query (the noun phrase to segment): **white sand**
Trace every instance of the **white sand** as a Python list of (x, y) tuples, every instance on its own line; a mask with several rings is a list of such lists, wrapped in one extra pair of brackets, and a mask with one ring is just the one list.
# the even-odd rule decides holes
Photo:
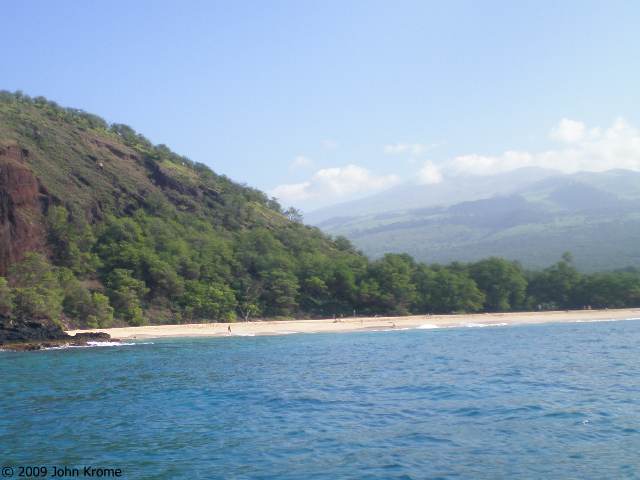
[[(228, 323), (211, 323), (131, 327), (89, 330), (105, 332), (118, 339), (139, 339), (171, 337), (230, 336), (228, 329), (231, 326), (231, 336), (278, 335), (297, 333), (332, 333), (400, 328), (428, 328), (478, 326), (500, 326), (547, 323), (563, 323), (614, 320), (640, 319), (640, 308), (635, 309), (591, 310), (481, 314), (443, 315), (418, 315), (398, 317), (369, 317), (355, 318), (311, 320), (262, 321)], [(72, 330), (69, 334), (88, 330)]]

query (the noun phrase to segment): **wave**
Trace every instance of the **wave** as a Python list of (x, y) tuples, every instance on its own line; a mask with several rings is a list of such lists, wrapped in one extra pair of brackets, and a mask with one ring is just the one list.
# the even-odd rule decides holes
[(372, 332), (386, 332), (401, 331), (412, 330), (412, 328), (408, 327), (404, 327), (400, 328), (396, 327), (397, 328), (391, 327), (387, 327), (389, 328), (372, 329), (368, 329), (365, 331)]
[(508, 326), (511, 324), (507, 323), (476, 323), (470, 322), (472, 323), (466, 323), (461, 325), (461, 326), (469, 328), (475, 328), (494, 327)]
[(432, 324), (424, 324), (419, 326), (418, 325), (417, 329), (435, 329), (440, 328), (439, 326)]
[(614, 322), (630, 320), (640, 320), (640, 318), (624, 318), (626, 319), (618, 318), (609, 318), (607, 319), (587, 319), (581, 320), (583, 319), (576, 320), (572, 323), (591, 323), (610, 322)]
[(63, 345), (52, 347), (43, 348), (40, 350), (62, 350), (76, 348), (93, 348), (116, 347), (123, 346), (146, 345), (153, 345), (155, 342), (120, 342), (116, 341), (112, 342), (98, 341), (88, 341), (86, 345)]

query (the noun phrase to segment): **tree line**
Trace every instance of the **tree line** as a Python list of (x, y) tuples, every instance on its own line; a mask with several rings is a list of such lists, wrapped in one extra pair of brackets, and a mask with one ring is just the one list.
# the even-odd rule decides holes
[(575, 269), (570, 253), (543, 271), (527, 271), (517, 262), (494, 257), (471, 263), (454, 263), (443, 265), (418, 263), (407, 254), (390, 254), (373, 261), (356, 251), (347, 238), (339, 237), (330, 242), (315, 229), (293, 222), (279, 229), (260, 227), (230, 231), (217, 228), (207, 221), (187, 215), (159, 216), (140, 210), (130, 216), (110, 217), (92, 227), (62, 206), (52, 206), (46, 216), (52, 257), (32, 252), (11, 268), (7, 278), (0, 277), (0, 314), (18, 319), (47, 318), (82, 327), (106, 327), (119, 324), (171, 323), (248, 320), (261, 317), (278, 318), (289, 317), (312, 318), (359, 315), (399, 315), (414, 314), (629, 307), (640, 305), (640, 271), (632, 268), (622, 271), (586, 274)]

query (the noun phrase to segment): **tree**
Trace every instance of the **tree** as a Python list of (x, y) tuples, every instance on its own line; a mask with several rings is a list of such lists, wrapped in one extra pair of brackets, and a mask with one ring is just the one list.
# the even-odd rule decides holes
[(108, 276), (106, 282), (109, 297), (115, 309), (116, 314), (120, 316), (132, 325), (142, 325), (145, 321), (141, 304), (142, 298), (149, 292), (144, 282), (133, 277), (130, 270), (116, 268)]
[(420, 312), (429, 313), (475, 312), (482, 310), (485, 300), (485, 295), (478, 288), (475, 282), (465, 272), (453, 271), (447, 268), (432, 269), (422, 265), (416, 275), (416, 281), (418, 290), (416, 306)]
[(95, 241), (92, 230), (80, 214), (75, 215), (75, 219), (71, 221), (69, 212), (64, 206), (51, 206), (48, 211), (46, 219), (49, 243), (53, 246), (53, 261), (56, 265), (70, 268), (76, 273), (82, 275), (94, 270), (98, 265), (98, 258), (90, 251)]
[(563, 255), (561, 260), (554, 265), (541, 272), (536, 272), (532, 274), (528, 284), (528, 294), (530, 298), (530, 302), (534, 307), (557, 308), (568, 308), (577, 306), (574, 296), (574, 292), (576, 287), (580, 281), (581, 276), (573, 265), (571, 256), (568, 252)]
[(5, 277), (0, 277), (0, 316), (9, 317), (11, 316), (13, 309), (13, 295), (7, 281)]
[(325, 282), (328, 289), (328, 296), (326, 308), (328, 314), (350, 314), (355, 306), (358, 299), (359, 291), (357, 283), (357, 268), (352, 265), (348, 265), (343, 259), (339, 259), (333, 262), (332, 269), (329, 273)]
[(345, 237), (341, 235), (338, 235), (334, 240), (335, 247), (339, 250), (347, 252), (351, 251), (351, 252), (355, 251), (355, 249), (352, 244), (350, 240)]
[(597, 273), (583, 276), (575, 289), (575, 302), (581, 305), (587, 305), (599, 308), (612, 308), (635, 307), (640, 306), (640, 275), (636, 272), (609, 272), (607, 273)]
[(485, 295), (485, 309), (492, 311), (508, 311), (523, 308), (525, 299), (527, 281), (520, 266), (514, 262), (495, 257), (470, 264), (469, 271), (470, 276)]
[(250, 318), (261, 314), (259, 303), (259, 301), (262, 291), (262, 282), (256, 280), (247, 275), (242, 275), (235, 281), (234, 290), (238, 303), (237, 309), (241, 317), (245, 321), (249, 321)]
[[(415, 267), (415, 263), (409, 255), (387, 254), (382, 258), (371, 265), (369, 276), (378, 286), (377, 298), (371, 298), (373, 304), (369, 305), (369, 309), (379, 310), (384, 313), (398, 314), (403, 315), (409, 313), (409, 308), (415, 301), (416, 290), (412, 280)], [(370, 298), (374, 291), (370, 290), (368, 294)]]
[(299, 288), (298, 280), (291, 272), (280, 269), (274, 269), (263, 274), (262, 277), (264, 287), (261, 300), (263, 311), (269, 315), (278, 316), (289, 316), (293, 314), (298, 305), (296, 299)]
[(303, 221), (303, 215), (301, 211), (293, 207), (291, 207), (286, 210), (285, 209), (284, 215), (291, 221), (297, 223), (302, 223)]
[(58, 277), (64, 295), (63, 302), (63, 310), (66, 316), (85, 323), (88, 317), (93, 314), (93, 303), (91, 294), (88, 289), (82, 286), (71, 270), (61, 267), (58, 271)]
[(58, 322), (62, 311), (62, 302), (64, 295), (53, 267), (42, 254), (29, 252), (22, 261), (15, 264), (10, 268), (9, 275), (10, 284), (13, 288), (14, 307), (13, 314), (17, 319), (26, 320), (47, 318)]
[(108, 297), (98, 292), (92, 293), (93, 312), (90, 318), (99, 328), (107, 328), (111, 326), (113, 322), (114, 310), (110, 305)]
[(185, 309), (185, 313), (189, 318), (210, 319), (228, 321), (235, 320), (235, 311), (237, 303), (234, 293), (228, 285), (219, 283), (205, 283), (197, 281), (187, 281), (185, 293), (180, 300)]

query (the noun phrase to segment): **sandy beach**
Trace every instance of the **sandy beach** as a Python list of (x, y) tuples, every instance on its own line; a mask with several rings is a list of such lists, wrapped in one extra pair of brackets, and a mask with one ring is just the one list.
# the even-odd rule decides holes
[[(333, 319), (307, 320), (259, 321), (229, 323), (210, 323), (148, 326), (101, 329), (89, 330), (109, 333), (113, 338), (124, 339), (143, 339), (169, 337), (284, 335), (298, 333), (334, 333), (360, 331), (397, 329), (463, 327), (502, 326), (549, 323), (563, 323), (636, 319), (640, 319), (640, 308), (634, 309), (591, 310), (533, 312), (468, 314), (454, 315), (418, 315), (398, 317), (368, 317)], [(74, 330), (67, 333), (72, 334), (88, 330)]]

